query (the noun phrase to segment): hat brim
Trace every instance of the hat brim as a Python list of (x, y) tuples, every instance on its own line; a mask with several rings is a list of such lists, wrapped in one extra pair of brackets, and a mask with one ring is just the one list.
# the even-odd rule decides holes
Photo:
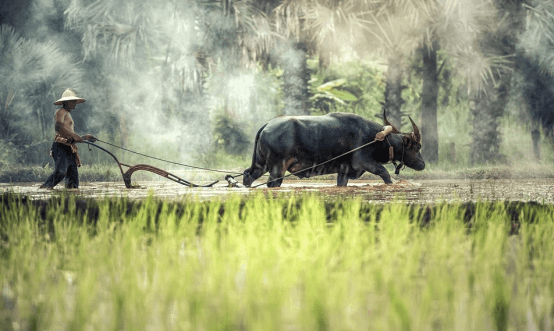
[(81, 98), (70, 96), (72, 97), (63, 97), (58, 100), (53, 104), (56, 105), (63, 105), (61, 104), (65, 101), (70, 101), (74, 100), (77, 101), (78, 105), (79, 103), (83, 103), (87, 100)]

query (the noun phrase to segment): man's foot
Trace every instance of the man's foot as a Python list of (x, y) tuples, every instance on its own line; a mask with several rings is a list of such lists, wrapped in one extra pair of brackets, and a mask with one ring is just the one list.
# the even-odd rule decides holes
[(38, 188), (40, 189), (53, 190), (53, 187), (45, 186), (46, 185), (42, 185)]

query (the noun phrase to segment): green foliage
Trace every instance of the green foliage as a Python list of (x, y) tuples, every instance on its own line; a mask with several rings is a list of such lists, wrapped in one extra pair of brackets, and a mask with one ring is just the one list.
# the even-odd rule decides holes
[[(248, 148), (248, 153), (241, 155), (235, 155), (227, 153), (222, 150), (214, 151), (209, 154), (210, 160), (208, 161), (211, 166), (218, 169), (229, 169), (229, 171), (237, 172), (241, 173), (250, 166), (251, 162), (252, 155), (250, 154), (251, 150)], [(218, 178), (222, 178), (224, 176), (216, 175), (212, 172), (204, 174), (210, 179), (217, 177)]]
[(318, 79), (312, 81), (312, 96), (310, 99), (316, 106), (314, 107), (324, 110), (329, 109), (330, 104), (337, 103), (344, 105), (347, 103), (344, 101), (357, 101), (357, 97), (347, 91), (339, 89), (340, 86), (347, 82), (345, 79), (339, 79), (328, 82), (318, 86), (314, 87), (314, 83)]
[(227, 114), (222, 112), (215, 120), (213, 132), (214, 138), (214, 143), (217, 148), (223, 148), (228, 153), (234, 155), (240, 155), (244, 154), (249, 146), (249, 140), (242, 127), (242, 123), (234, 120)]
[(3, 166), (12, 164), (17, 163), (17, 159), (19, 155), (18, 150), (16, 146), (14, 146), (13, 142), (4, 140), (5, 139), (0, 139), (0, 166)]
[(384, 81), (383, 70), (374, 62), (367, 62), (358, 60), (354, 60), (342, 63), (332, 64), (328, 69), (319, 70), (317, 58), (313, 58), (308, 61), (308, 66), (312, 73), (311, 84), (312, 98), (313, 104), (311, 113), (316, 114), (323, 114), (331, 112), (349, 112), (358, 114), (370, 119), (381, 112), (382, 107), (379, 102), (383, 101), (384, 89)]
[[(60, 96), (64, 89), (70, 86), (77, 91), (80, 86), (80, 76), (82, 72), (78, 66), (74, 63), (71, 55), (63, 52), (52, 42), (42, 42), (22, 38), (11, 26), (3, 25), (0, 28), (0, 72), (2, 76), (0, 83), (0, 133), (0, 139), (7, 143), (12, 142), (15, 148), (12, 154), (12, 161), (35, 163), (44, 163), (47, 159), (47, 153), (28, 153), (26, 147), (49, 141), (53, 135), (53, 126), (52, 117), (56, 106), (51, 103)], [(5, 159), (0, 159), (0, 162), (9, 162)]]
[[(554, 237), (553, 206), (524, 203), (496, 203), (412, 205), (393, 203), (383, 205), (365, 204), (356, 199), (327, 202), (315, 195), (308, 195), (272, 198), (261, 195), (246, 199), (233, 195), (224, 201), (163, 201), (152, 197), (137, 203), (124, 198), (87, 201), (64, 195), (36, 205), (14, 195), (4, 194), (0, 203), (0, 280), (4, 304), (0, 308), (2, 330), (18, 325), (22, 329), (40, 328), (87, 329), (196, 329), (211, 330), (234, 329), (279, 330), (291, 328), (304, 330), (327, 329), (355, 330), (366, 329), (408, 330), (449, 329), (470, 330), (536, 328), (553, 323), (554, 289), (552, 284)], [(519, 234), (509, 235), (515, 227)]]

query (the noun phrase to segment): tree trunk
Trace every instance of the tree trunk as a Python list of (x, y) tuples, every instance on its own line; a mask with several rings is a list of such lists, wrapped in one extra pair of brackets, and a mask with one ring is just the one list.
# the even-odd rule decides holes
[(435, 41), (431, 46), (426, 45), (422, 48), (423, 66), (423, 86), (421, 98), (422, 99), (421, 110), (421, 122), (420, 127), (422, 139), (422, 144), (425, 148), (422, 149), (422, 155), (425, 161), (430, 163), (434, 163), (438, 162), (438, 136), (437, 113), (438, 86), (437, 67), (437, 56), (438, 42)]
[(539, 160), (541, 159), (540, 152), (540, 132), (538, 129), (534, 129), (531, 133), (533, 145), (533, 150), (535, 158), (535, 159)]
[(442, 81), (441, 87), (444, 91), (444, 95), (441, 103), (443, 107), (447, 107), (449, 105), (450, 101), (450, 95), (452, 88), (452, 74), (451, 70), (445, 67), (443, 67), (442, 72), (442, 78), (441, 83)]
[(452, 142), (448, 145), (450, 146), (448, 154), (449, 153), (448, 157), (452, 164), (457, 164), (457, 157), (456, 150), (456, 146), (454, 142)]
[(321, 50), (319, 53), (318, 65), (320, 70), (327, 69), (330, 65), (330, 58), (331, 54), (330, 51), (326, 50)]
[(402, 98), (402, 91), (405, 87), (402, 84), (402, 67), (399, 59), (390, 58), (387, 71), (385, 82), (386, 83), (384, 96), (386, 101), (382, 104), (386, 114), (387, 118), (394, 127), (400, 131), (402, 126), (401, 109), (402, 105), (406, 102)]
[(46, 133), (45, 122), (43, 119), (42, 109), (41, 107), (37, 107), (37, 112), (38, 122), (42, 135), (42, 139), (43, 141), (46, 137)]
[(470, 110), (473, 116), (473, 130), (472, 134), (473, 140), (471, 144), (470, 159), (472, 165), (476, 164), (491, 163), (501, 163), (506, 161), (506, 157), (500, 153), (501, 140), (499, 119), (503, 116), (505, 107), (509, 99), (509, 93), (512, 75), (510, 71), (505, 71), (502, 76), (497, 78), (500, 83), (497, 88), (491, 80), (486, 82), (483, 92), (473, 94), (470, 98)]
[(303, 43), (293, 42), (292, 47), (288, 47), (282, 54), (282, 65), (284, 69), (283, 77), (284, 108), (283, 113), (285, 115), (305, 115), (309, 114), (308, 84), (307, 57), (307, 52), (306, 47)]
[[(470, 158), (471, 164), (482, 163), (492, 163), (505, 162), (507, 158), (500, 153), (501, 136), (499, 120), (503, 116), (505, 107), (508, 102), (513, 69), (516, 65), (512, 62), (500, 68), (494, 68), (492, 78), (487, 79), (484, 85), (484, 93), (473, 94), (470, 98), (470, 110), (474, 116), (473, 123), (473, 140), (471, 144)], [(496, 30), (486, 33), (480, 44), (480, 48), (483, 53), (506, 57), (512, 57), (515, 53), (519, 33), (523, 28), (524, 13), (522, 0), (494, 0), (495, 4), (498, 9), (498, 15), (501, 23)]]

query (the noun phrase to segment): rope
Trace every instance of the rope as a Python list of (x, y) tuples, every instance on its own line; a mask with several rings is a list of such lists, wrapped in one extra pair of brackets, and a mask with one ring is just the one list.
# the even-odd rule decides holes
[[(388, 161), (391, 162), (392, 162), (395, 168), (395, 174), (398, 175), (399, 175), (400, 171), (404, 166), (404, 160), (403, 162), (405, 150), (404, 149), (404, 144), (402, 144), (402, 158), (400, 163), (398, 166), (396, 163), (392, 158)], [(389, 143), (389, 148), (392, 148), (392, 146), (389, 141), (387, 136), (386, 138), (388, 145)]]
[[(193, 166), (176, 162), (166, 160), (147, 155), (134, 151), (118, 146), (102, 140), (98, 139), (95, 139), (98, 141), (104, 143), (113, 147), (121, 149), (128, 152), (143, 156), (149, 158), (161, 161), (178, 165), (187, 167), (192, 168), (211, 171), (215, 172), (219, 172), (229, 174), (229, 171), (219, 170)], [(243, 175), (242, 173), (232, 172), (231, 173), (238, 175)]]
[(372, 144), (380, 140), (375, 139), (375, 140), (351, 150), (333, 158), (323, 162), (315, 165), (295, 172), (288, 175), (277, 178), (251, 187), (254, 188), (285, 178), (299, 173), (316, 167), (332, 161), (337, 159), (343, 156), (363, 148)]

